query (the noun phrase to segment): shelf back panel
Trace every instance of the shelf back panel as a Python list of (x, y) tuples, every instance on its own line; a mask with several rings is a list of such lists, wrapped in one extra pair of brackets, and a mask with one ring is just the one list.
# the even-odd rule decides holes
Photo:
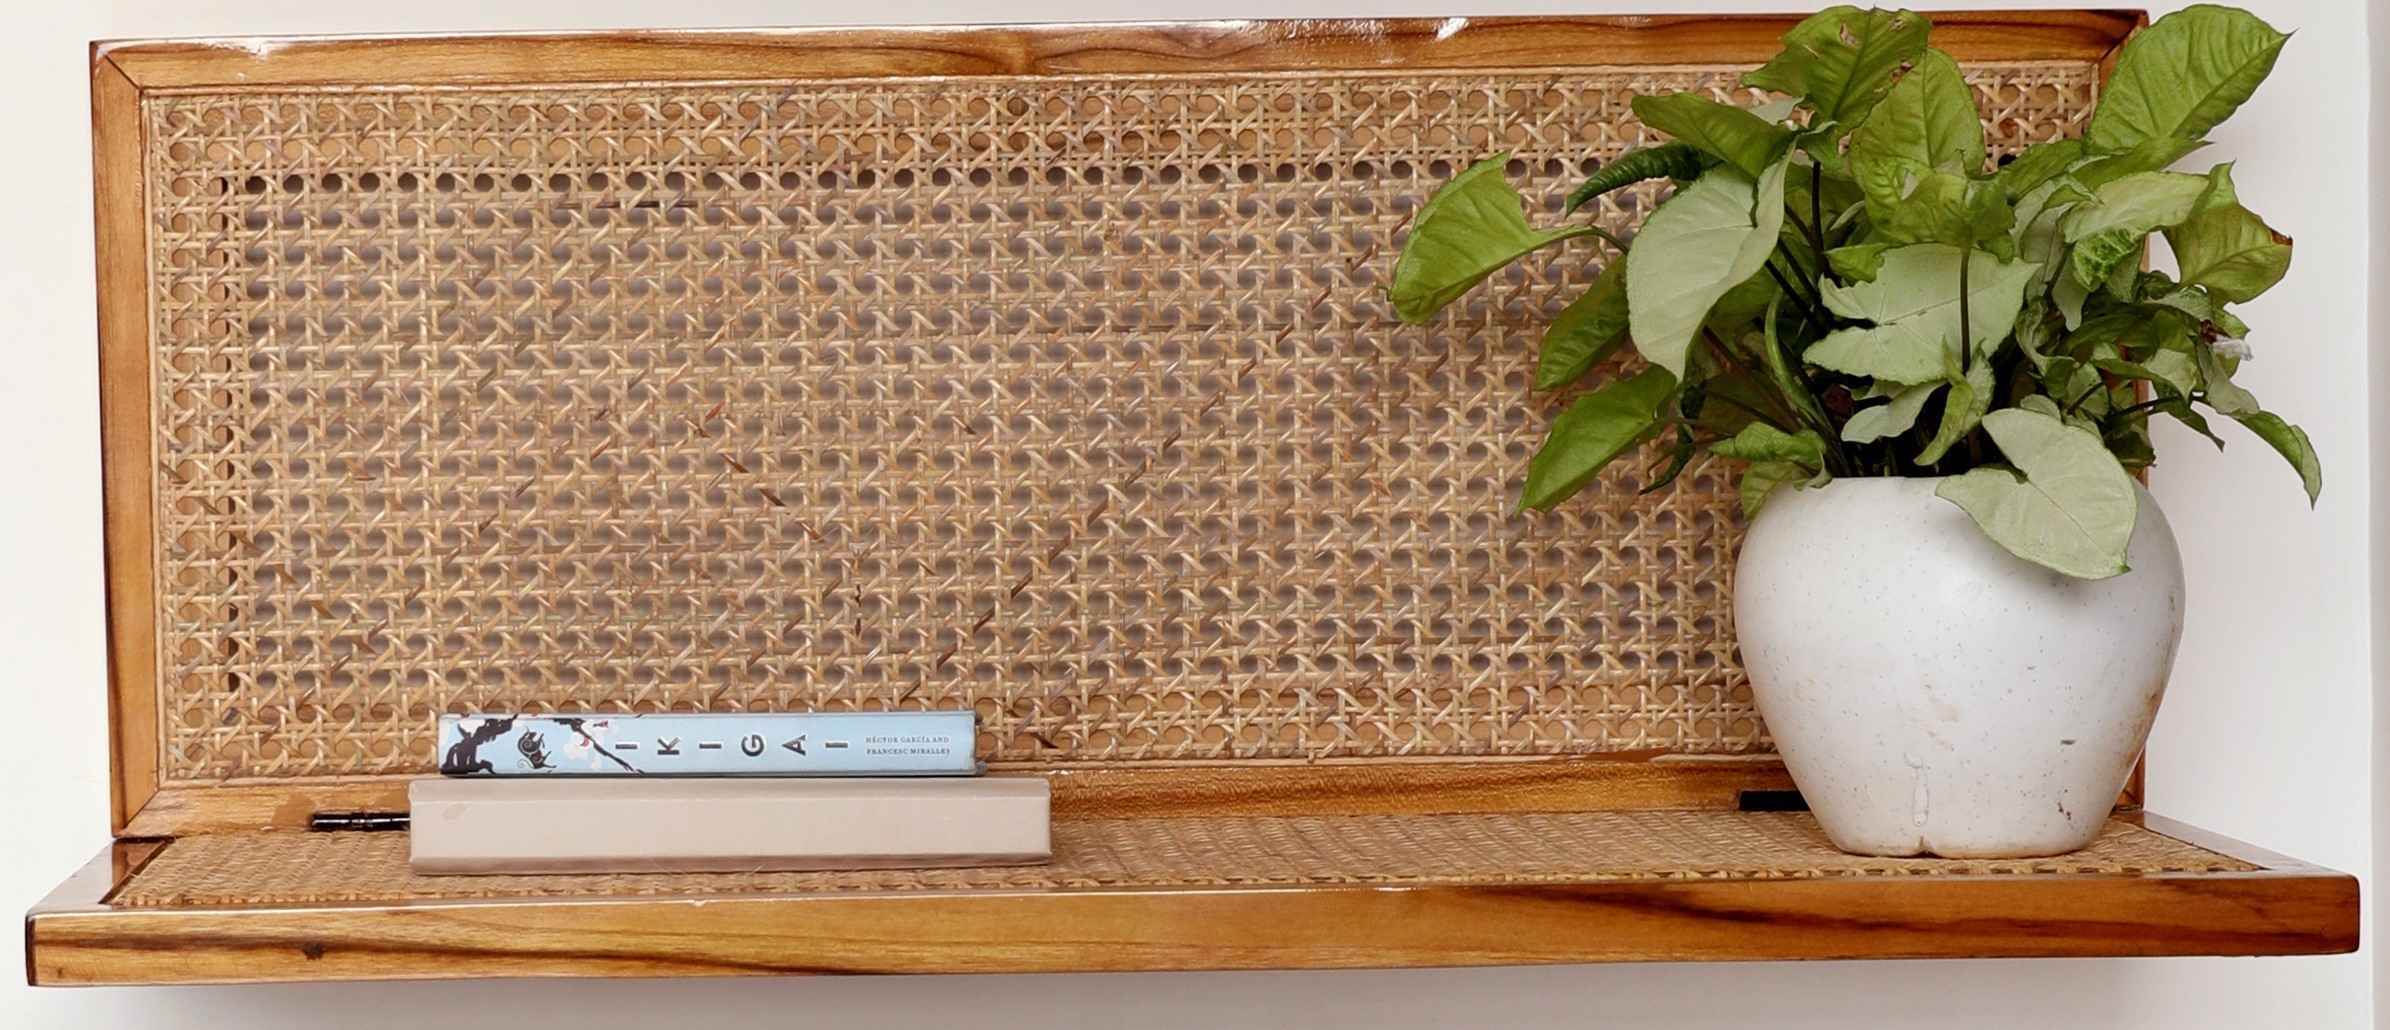
[[(1546, 515), (1514, 511), (1525, 464), (1569, 394), (1530, 390), (1541, 331), (1611, 255), (1593, 238), (1542, 252), (1420, 328), (1399, 322), (1384, 295), (1408, 222), (1450, 174), (1498, 150), (1541, 226), (1589, 169), (1654, 138), (1629, 112), (1630, 96), (1684, 88), (1752, 103), (1734, 65), (1690, 64), (792, 78), (775, 81), (421, 84), (230, 85), (143, 90), (139, 103), (148, 311), (150, 540), (152, 575), (156, 780), (163, 787), (421, 774), (434, 767), (433, 720), (441, 712), (974, 708), (986, 758), (1005, 768), (1767, 751), (1732, 642), (1730, 564), (1740, 529), (1730, 468), (1699, 459), (1668, 489), (1639, 494), (1659, 451), (1619, 463), (1579, 498)], [(2096, 60), (1969, 61), (1996, 149), (2078, 133), (2097, 88)], [(1647, 185), (1607, 197), (1590, 216), (1623, 236), (1661, 196)]]

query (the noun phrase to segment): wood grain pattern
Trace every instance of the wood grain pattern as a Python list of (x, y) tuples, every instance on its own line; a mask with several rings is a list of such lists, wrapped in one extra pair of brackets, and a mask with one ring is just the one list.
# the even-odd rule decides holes
[[(1757, 64), (1774, 54), (1791, 15), (1745, 16), (1547, 17), (1084, 24), (990, 28), (946, 27), (376, 38), (258, 39), (108, 43), (100, 50), (145, 89), (389, 84), (508, 84), (925, 76), (1136, 74), (1195, 70), (1234, 73), (1381, 68), (1577, 67), (1594, 65)], [(2138, 14), (2103, 11), (1934, 12), (1935, 42), (1961, 60), (2101, 60), (2136, 25)]]
[(146, 227), (138, 90), (114, 63), (97, 59), (92, 71), (93, 151), (105, 541), (110, 735), (114, 766), (111, 825), (121, 836), (155, 791), (158, 779), (158, 699), (154, 578), (150, 348)]
[[(2261, 867), (2253, 872), (1616, 881), (1526, 885), (1474, 883), (1028, 890), (130, 908), (109, 900), (165, 844), (120, 840), (27, 915), (27, 978), (35, 984), (197, 983), (457, 977), (1306, 968), (1712, 959), (2329, 953), (2356, 946), (2357, 896), (2353, 879), (2136, 811), (2135, 823)], [(141, 108), (144, 94), (410, 85), (456, 87), (945, 76), (1050, 76), (1753, 64), (1772, 54), (1790, 16), (1402, 20), (176, 42), (97, 45), (92, 60), (114, 789), (111, 820), (120, 837), (299, 827), (318, 810), (400, 810), (403, 780), (245, 781), (160, 788), (151, 321)], [(1780, 763), (1630, 754), (1594, 759), (1443, 762), (1396, 760), (1148, 769), (1063, 768), (1054, 774), (1058, 817), (1519, 812), (1613, 808), (1732, 809), (1742, 791), (1789, 788)], [(1937, 43), (1964, 60), (2107, 63), (2144, 17), (2130, 12), (1935, 13)]]
[[(1733, 809), (1744, 791), (1789, 791), (1793, 786), (1780, 761), (1769, 755), (1746, 759), (1628, 754), (1593, 758), (1448, 762), (1354, 761), (1309, 764), (1265, 763), (1144, 769), (1070, 768), (1051, 772), (1057, 819), (1189, 815), (1253, 815), (1559, 811), (1594, 809)], [(197, 833), (304, 828), (316, 812), (405, 811), (406, 780), (377, 778), (346, 781), (167, 787), (159, 791), (124, 830), (133, 836), (166, 837)]]
[(1400, 967), (1630, 961), (2072, 956), (2322, 954), (2354, 949), (2358, 909), (2353, 878), (2295, 867), (2246, 873), (2122, 876), (1985, 876), (1626, 882), (1525, 886), (1231, 888), (629, 900), (573, 903), (476, 902), (109, 911), (88, 901), (89, 884), (28, 917), (32, 981), (38, 984), (271, 982), (284, 980), (445, 978), (459, 976), (610, 976)]

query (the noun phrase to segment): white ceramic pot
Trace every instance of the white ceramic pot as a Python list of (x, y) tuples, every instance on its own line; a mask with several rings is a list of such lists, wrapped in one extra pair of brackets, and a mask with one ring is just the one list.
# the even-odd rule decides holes
[(1820, 489), (1780, 490), (1751, 525), (1737, 565), (1734, 604), (1741, 651), (1758, 705), (1790, 772), (1828, 836), (1845, 851), (1884, 856), (2017, 857), (2058, 854), (2084, 847), (2096, 836), (2147, 739), (2183, 627), (2184, 584), (2177, 543), (2155, 501), (2143, 490), (2125, 574), (2098, 582), (2074, 579), (2018, 559), (1984, 537), (1964, 511), (1934, 495), (1939, 479), (1839, 479)]

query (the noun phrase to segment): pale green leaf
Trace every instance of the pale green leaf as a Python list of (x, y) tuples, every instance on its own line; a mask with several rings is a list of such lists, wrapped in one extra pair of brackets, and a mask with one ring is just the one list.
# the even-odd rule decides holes
[(1595, 231), (1584, 225), (1540, 231), (1529, 228), (1521, 199), (1502, 176), (1508, 155), (1499, 155), (1471, 166), (1442, 186), (1422, 209), (1399, 258), (1388, 293), (1398, 315), (1406, 322), (1421, 324), (1495, 272), (1524, 255), (1549, 244)]
[(1543, 335), (1535, 378), (1535, 388), (1551, 390), (1574, 382), (1621, 345), (1629, 322), (1624, 283), (1625, 258), (1620, 258), (1607, 265), (1586, 290), (1556, 316)]
[(1886, 404), (1860, 408), (1847, 419), (1840, 434), (1842, 439), (1848, 442), (1865, 444), (1904, 433), (1913, 427), (1920, 413), (1931, 398), (1945, 386), (1941, 381), (1919, 385), (1907, 386), (1892, 384), (1897, 390)]
[(1713, 305), (1729, 291), (1760, 272), (1776, 244), (1784, 216), (1783, 192), (1786, 163), (1780, 161), (1756, 182), (1731, 167), (1718, 166), (1652, 213), (1637, 236), (1626, 276), (1632, 339), (1640, 354), (1681, 379), (1690, 345)]
[(1709, 166), (1708, 158), (1690, 144), (1679, 141), (1672, 141), (1656, 146), (1631, 150), (1601, 165), (1568, 197), (1565, 210), (1572, 213), (1585, 204), (1611, 191), (1648, 180), (1663, 178), (1685, 181), (1696, 180)]
[(1892, 87), (1895, 74), (1924, 55), (1930, 25), (1926, 18), (1909, 11), (1863, 10), (1847, 5), (1830, 8), (1802, 21), (1782, 38), (1786, 49), (1765, 66), (1744, 76), (1745, 84), (1799, 97), (1821, 118), (1852, 126), (1861, 123)]
[(1993, 179), (2007, 197), (2021, 205), (2024, 198), (2066, 172), (2083, 158), (2087, 146), (2083, 140), (2070, 138), (2038, 143), (2026, 148), (2000, 167)]
[(2230, 415), (2239, 423), (2252, 431), (2289, 462), (2297, 472), (2312, 506), (2320, 495), (2321, 485), (2320, 462), (2309, 438), (2303, 429), (2270, 413), (2259, 411)]
[(1989, 255), (1940, 244), (1920, 244), (1889, 251), (1876, 281), (1845, 286), (1828, 281), (1820, 283), (1824, 302), (1835, 314), (1869, 324), (1835, 331), (1809, 348), (1803, 357), (1810, 363), (1830, 370), (1906, 384), (1940, 381), (1961, 364), (1959, 268), (1961, 260), (1972, 260), (1968, 275), (1968, 319), (1975, 352), (1982, 355), (2007, 336), (2022, 306), (2024, 287), (2037, 269), (2027, 262), (2002, 262)]
[(1652, 96), (1637, 96), (1630, 102), (1635, 115), (1647, 126), (1657, 129), (1720, 159), (1756, 180), (1780, 157), (1793, 138), (1793, 131), (1742, 108), (1720, 103), (1699, 93), (1682, 92)]
[(1971, 175), (1981, 172), (1987, 152), (1973, 88), (1968, 85), (1955, 61), (1941, 51), (1928, 49), (1911, 70), (1903, 75), (1852, 136), (1848, 157), (1854, 163), (1900, 160), (1925, 168)]
[(2091, 120), (2087, 135), (2094, 147), (2119, 151), (2158, 137), (2198, 138), (2227, 118), (2248, 99), (2272, 69), (2288, 37), (2250, 13), (2233, 8), (2201, 4), (2164, 16), (2126, 43)]
[(2086, 188), (2094, 190), (2127, 175), (2166, 170), (2182, 158), (2208, 145), (2205, 140), (2170, 137), (2159, 137), (2144, 141), (2125, 151), (2084, 160), (2069, 172), (2070, 177)]
[(1610, 383), (1580, 398), (1552, 422), (1546, 442), (1531, 459), (1521, 502), (1522, 507), (1546, 509), (1572, 496), (1612, 461), (1647, 438), (1662, 422), (1661, 413), (1676, 389), (1676, 378), (1663, 369), (1648, 368), (1633, 376)]
[(2097, 435), (2034, 411), (2011, 408), (1987, 414), (1981, 424), (2016, 470), (1986, 466), (1944, 480), (1936, 494), (1960, 506), (1994, 542), (2021, 558), (2071, 576), (2097, 580), (2126, 572), (2125, 553), (2138, 509), (2134, 481)]
[(2209, 188), (2206, 177), (2168, 172), (2142, 172), (2120, 178), (2098, 188), (2092, 201), (2076, 206), (2063, 221), (2064, 238), (2072, 245), (2072, 268), (2075, 279), (2085, 286), (2099, 285), (2142, 253), (2144, 241), (2151, 232), (2187, 221)]
[(1952, 447), (1960, 442), (1979, 425), (1987, 413), (1994, 394), (1993, 370), (1989, 361), (1978, 361), (1971, 366), (1963, 377), (1950, 382), (1936, 434), (1914, 460), (1919, 466), (1932, 466), (1941, 461)]

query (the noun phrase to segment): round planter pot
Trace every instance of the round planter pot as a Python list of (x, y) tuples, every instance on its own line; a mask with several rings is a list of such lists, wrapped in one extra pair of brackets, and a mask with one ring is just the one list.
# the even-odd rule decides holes
[(2144, 490), (2127, 554), (2130, 572), (2100, 582), (2074, 579), (2014, 557), (1984, 536), (1962, 510), (1934, 495), (1939, 479), (1839, 479), (1819, 489), (1781, 489), (1750, 526), (1737, 566), (1734, 602), (1739, 643), (1759, 708), (1794, 780), (1832, 841), (1845, 851), (1881, 856), (2020, 857), (2058, 854), (2084, 847), (2098, 834), (2147, 738), (2181, 637), (2184, 592), (2180, 554), (2164, 516)]

